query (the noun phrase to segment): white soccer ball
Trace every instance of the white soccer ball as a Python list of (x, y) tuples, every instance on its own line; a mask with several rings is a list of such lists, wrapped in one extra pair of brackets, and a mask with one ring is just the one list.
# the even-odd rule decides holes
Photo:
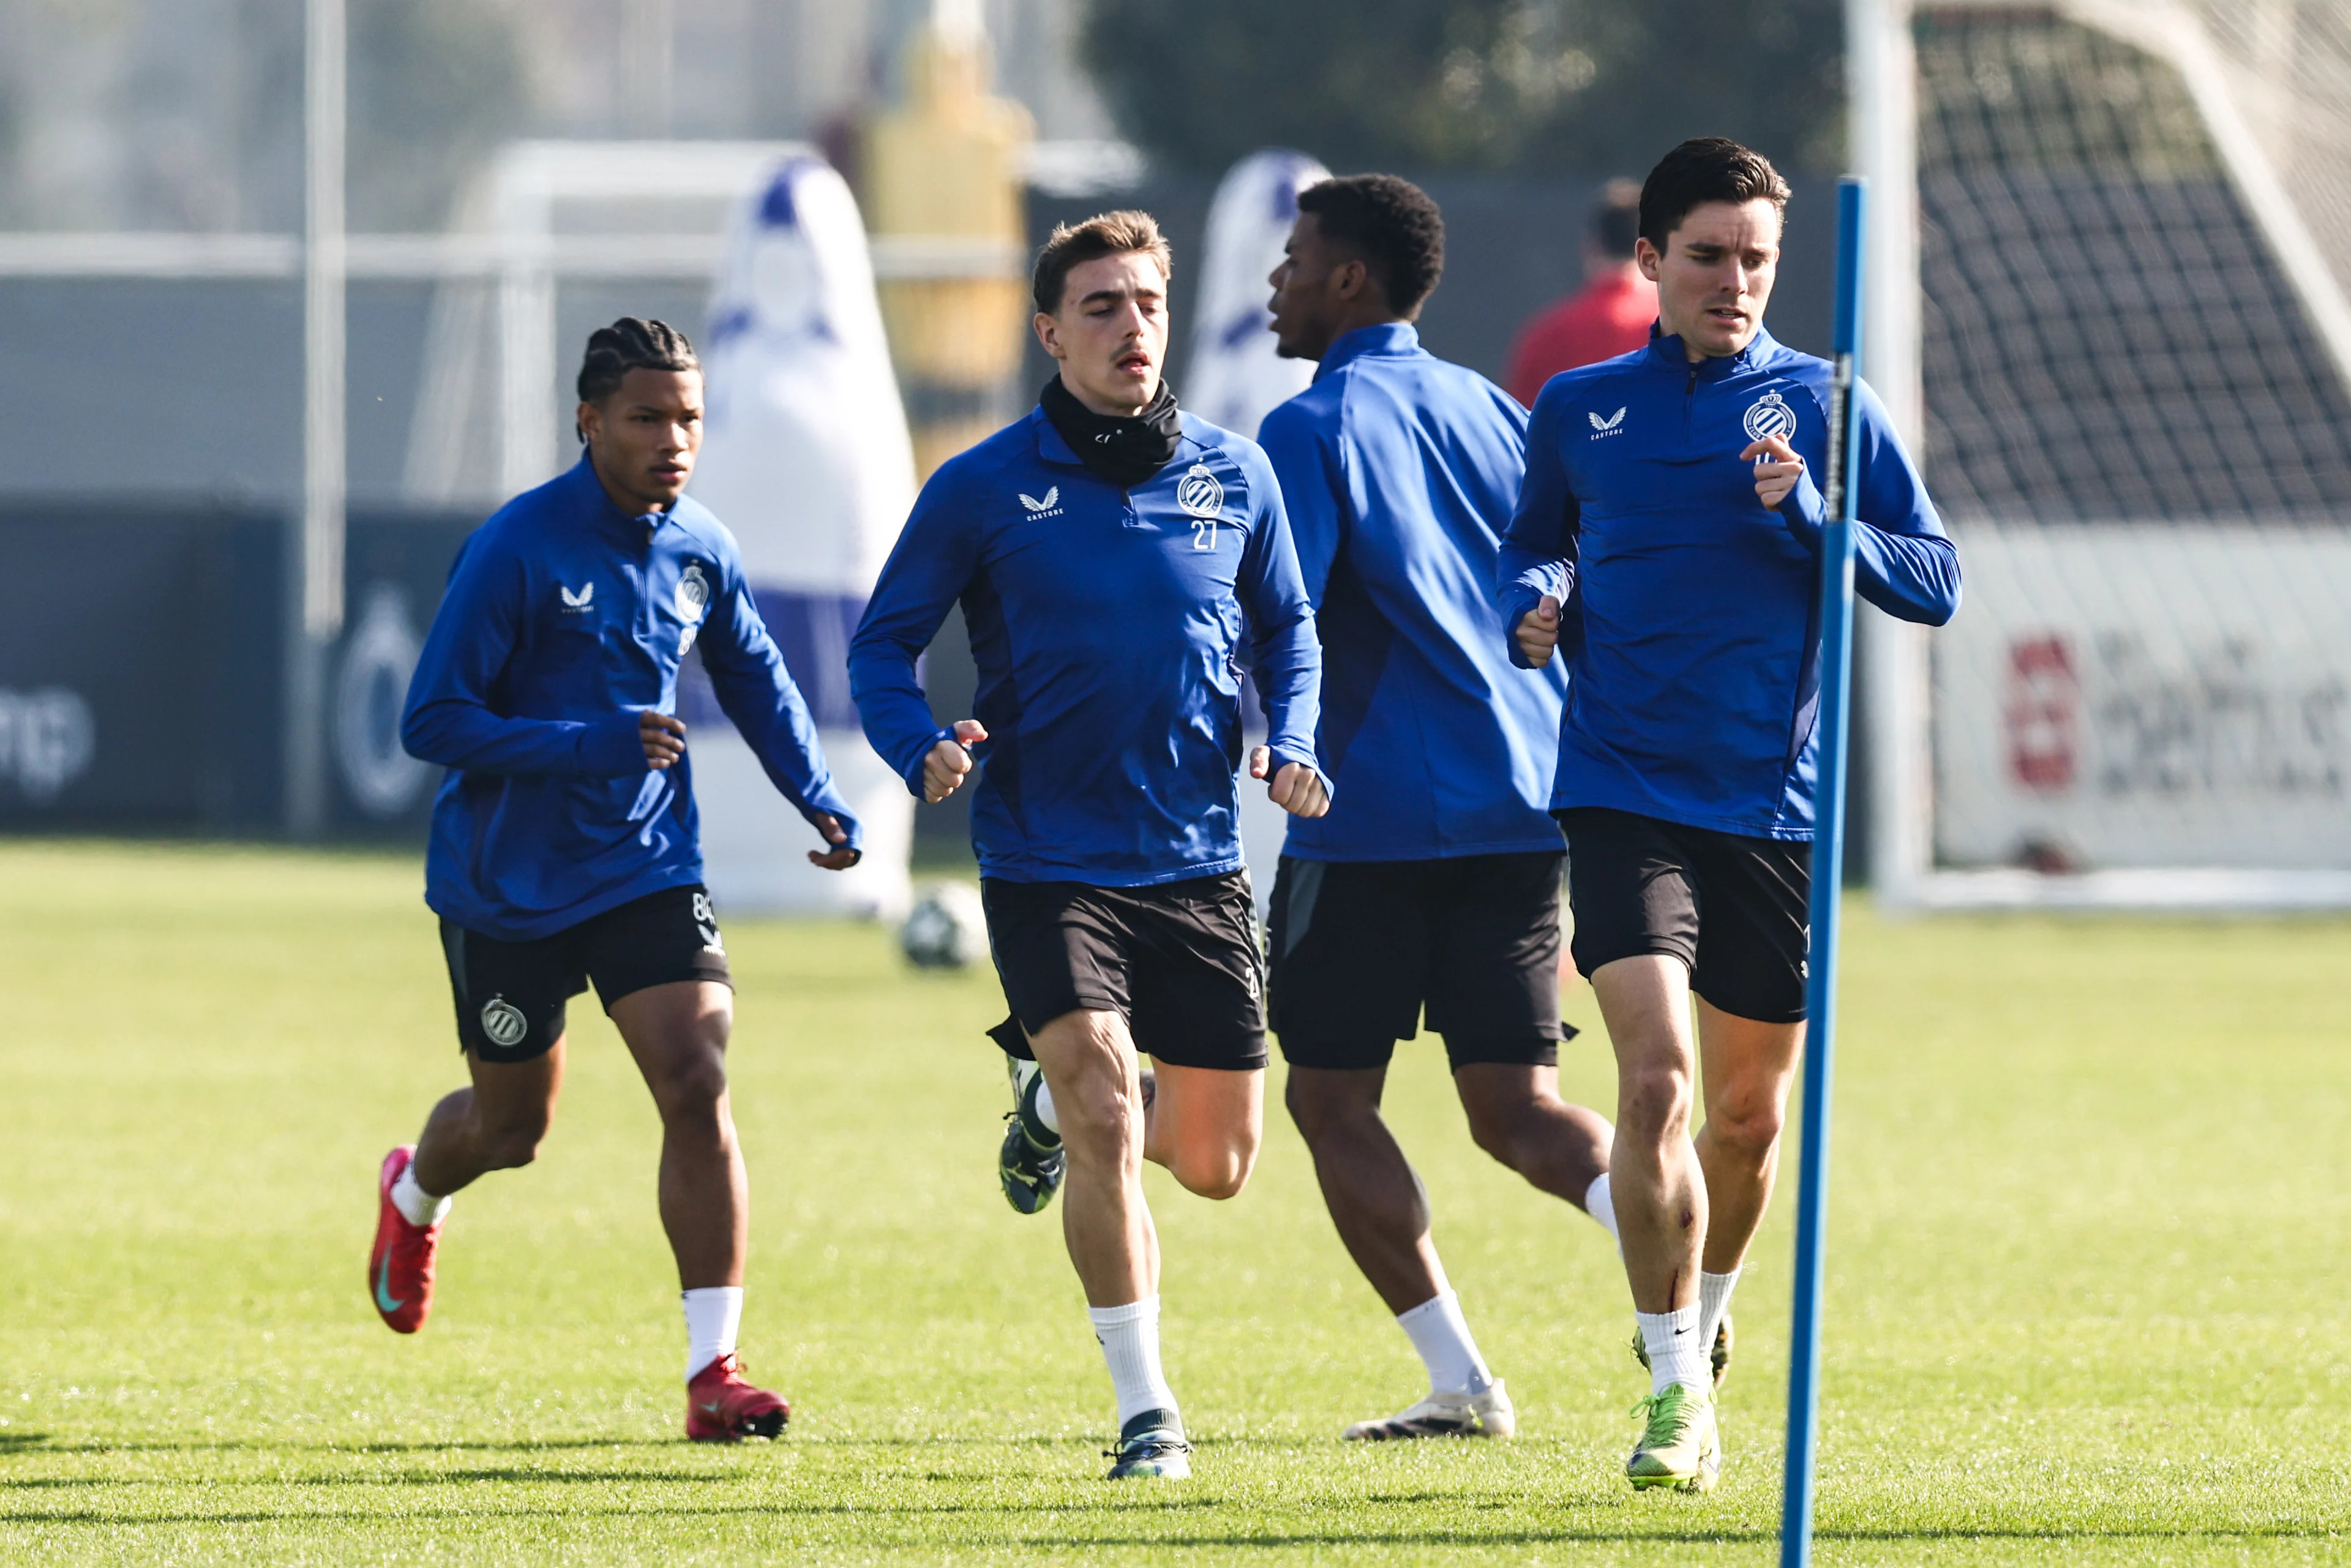
[(978, 890), (966, 883), (937, 883), (925, 886), (901, 930), (901, 946), (907, 958), (918, 967), (935, 968), (962, 968), (984, 956), (987, 950), (984, 910)]

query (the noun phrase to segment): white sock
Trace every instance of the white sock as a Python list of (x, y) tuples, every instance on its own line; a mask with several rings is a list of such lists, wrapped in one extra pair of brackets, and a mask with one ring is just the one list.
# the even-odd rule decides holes
[(686, 1372), (688, 1381), (716, 1360), (736, 1352), (745, 1291), (740, 1286), (697, 1288), (681, 1292), (689, 1342)]
[(1178, 1411), (1178, 1404), (1162, 1372), (1159, 1341), (1159, 1299), (1156, 1293), (1134, 1303), (1108, 1307), (1089, 1307), (1088, 1314), (1114, 1385), (1120, 1427), (1139, 1415), (1151, 1410)]
[(1604, 1172), (1592, 1182), (1585, 1194), (1584, 1206), (1587, 1213), (1621, 1246), (1613, 1202), (1609, 1174)]
[(1494, 1381), (1474, 1342), (1454, 1290), (1447, 1289), (1426, 1302), (1396, 1316), (1396, 1322), (1408, 1336), (1427, 1369), (1432, 1393), (1483, 1394)]
[(445, 1217), (451, 1205), (450, 1197), (438, 1197), (426, 1193), (416, 1181), (413, 1159), (395, 1180), (390, 1195), (394, 1206), (411, 1224), (426, 1227), (437, 1224)]
[(1701, 1272), (1699, 1308), (1699, 1343), (1709, 1358), (1715, 1339), (1741, 1272), (1739, 1268), (1723, 1274)]
[(1058, 1137), (1061, 1134), (1056, 1108), (1049, 1085), (1042, 1082), (1041, 1075), (1033, 1099), (1038, 1118), (1042, 1124)]
[(1653, 1394), (1662, 1394), (1671, 1385), (1679, 1384), (1702, 1393), (1711, 1385), (1707, 1346), (1698, 1334), (1699, 1307), (1695, 1304), (1663, 1314), (1635, 1313), (1653, 1375)]

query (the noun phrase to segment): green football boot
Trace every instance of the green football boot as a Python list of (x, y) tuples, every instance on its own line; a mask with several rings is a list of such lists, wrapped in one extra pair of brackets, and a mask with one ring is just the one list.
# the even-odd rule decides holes
[(1016, 1106), (1007, 1116), (1008, 1127), (999, 1150), (999, 1180), (1007, 1202), (1019, 1213), (1030, 1216), (1046, 1208), (1063, 1180), (1067, 1163), (1061, 1139), (1044, 1124), (1037, 1111), (1036, 1097), (1045, 1080), (1035, 1062), (1008, 1058), (1008, 1064)]
[[(1731, 1315), (1727, 1311), (1719, 1326), (1709, 1355), (1713, 1386), (1719, 1390), (1725, 1380), (1732, 1354), (1734, 1340)], [(1636, 1325), (1630, 1343), (1634, 1356), (1644, 1371), (1649, 1370), (1649, 1362), (1641, 1333)]]
[(1118, 1448), (1104, 1454), (1115, 1460), (1106, 1478), (1113, 1480), (1144, 1477), (1175, 1479), (1188, 1479), (1190, 1447), (1184, 1435), (1179, 1416), (1173, 1410), (1145, 1410), (1123, 1425)]
[(1626, 1464), (1626, 1477), (1635, 1490), (1661, 1488), (1691, 1492), (1708, 1491), (1719, 1477), (1721, 1458), (1714, 1403), (1709, 1394), (1675, 1383), (1662, 1393), (1645, 1397), (1635, 1405), (1630, 1414), (1646, 1417), (1645, 1432)]

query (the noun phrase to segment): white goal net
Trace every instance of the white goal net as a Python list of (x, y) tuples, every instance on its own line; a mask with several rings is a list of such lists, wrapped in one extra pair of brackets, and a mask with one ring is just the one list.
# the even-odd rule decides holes
[(1869, 368), (1908, 427), (1963, 559), (1967, 601), (1954, 623), (1925, 637), (1873, 624), (1868, 665), (1873, 877), (1892, 904), (2289, 907), (2351, 904), (2351, 316), (2344, 304), (2351, 251), (2351, 0), (2093, 0), (2037, 4), (1855, 4), (1855, 149), (1882, 194), (1873, 242)]

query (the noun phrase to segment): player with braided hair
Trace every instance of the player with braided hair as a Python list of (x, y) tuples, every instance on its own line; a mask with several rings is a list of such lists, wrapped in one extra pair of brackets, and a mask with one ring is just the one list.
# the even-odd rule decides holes
[(778, 1436), (790, 1415), (785, 1400), (744, 1380), (735, 1354), (747, 1241), (747, 1184), (729, 1106), (725, 1059), (733, 1010), (726, 952), (703, 881), (684, 724), (674, 716), (681, 663), (696, 647), (721, 706), (785, 795), (826, 842), (810, 862), (838, 871), (859, 859), (860, 831), (829, 774), (810, 716), (753, 601), (732, 534), (684, 492), (702, 441), (702, 375), (691, 343), (664, 322), (624, 318), (591, 334), (578, 381), (580, 460), (567, 473), (507, 504), (460, 550), (409, 692), (401, 734), (412, 754), (449, 769), (434, 806), (425, 889), (440, 926), (471, 1083), (435, 1105), (416, 1145), (392, 1150), (379, 1171), (380, 1219), (368, 1272), (375, 1307), (392, 1329), (413, 1333), (424, 1323), (449, 1197), (487, 1172), (529, 1164), (551, 1120), (564, 1068), (567, 1001), (592, 984), (644, 1077), (664, 1124), (659, 1207), (679, 1269), (689, 1341), (687, 1436), (699, 1441)]

